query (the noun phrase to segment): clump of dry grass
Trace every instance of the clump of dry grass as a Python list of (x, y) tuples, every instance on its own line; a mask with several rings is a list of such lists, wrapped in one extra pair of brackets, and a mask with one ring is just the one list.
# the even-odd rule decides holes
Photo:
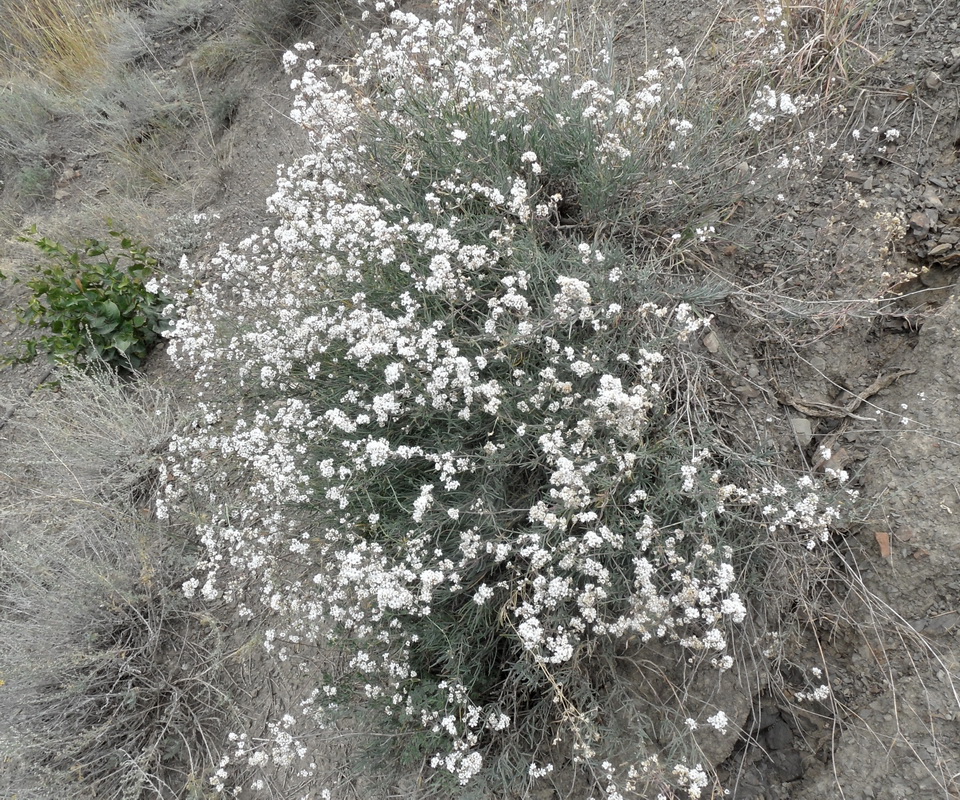
[(62, 111), (63, 103), (59, 98), (35, 81), (18, 81), (16, 85), (0, 86), (0, 159), (21, 163), (38, 160), (43, 157), (47, 144), (46, 131), (58, 113)]
[(184, 86), (176, 82), (158, 80), (144, 70), (131, 70), (117, 76), (92, 96), (89, 101), (94, 110), (86, 115), (84, 124), (97, 139), (103, 152), (116, 168), (115, 180), (130, 187), (156, 187), (185, 182), (187, 178), (180, 168), (178, 158), (190, 128), (199, 119), (200, 111)]
[(69, 89), (81, 88), (92, 76), (102, 73), (108, 67), (105, 46), (111, 37), (111, 7), (107, 0), (1, 0), (0, 10), (4, 23), (0, 31), (0, 53), (9, 68), (18, 71), (26, 67), (29, 71), (42, 75), (56, 85)]
[(205, 18), (210, 14), (213, 3), (209, 0), (160, 0), (150, 5), (146, 16), (147, 22), (147, 28), (152, 34), (168, 35), (185, 33), (190, 31), (197, 32)]
[(252, 45), (266, 48), (269, 53), (276, 54), (286, 49), (296, 42), (316, 37), (337, 26), (346, 14), (358, 6), (342, 0), (288, 0), (267, 4), (254, 0), (245, 0), (240, 7), (241, 30)]
[(203, 43), (194, 51), (191, 62), (197, 75), (208, 80), (223, 81), (242, 64), (244, 52), (247, 43), (241, 36), (232, 36), (223, 38), (218, 37)]
[(786, 58), (787, 72), (792, 72), (802, 80), (813, 81), (827, 95), (836, 90), (843, 91), (849, 88), (866, 67), (876, 64), (879, 59), (862, 41), (871, 16), (872, 4), (859, 0), (782, 0), (786, 34), (790, 45)]
[(229, 709), (226, 664), (221, 631), (207, 607), (184, 597), (179, 587), (192, 568), (191, 546), (180, 530), (155, 520), (148, 507), (161, 451), (174, 417), (162, 393), (131, 388), (104, 375), (63, 374), (58, 393), (42, 389), (4, 428), (0, 513), (0, 641), (19, 643), (1, 654), (0, 739), (15, 784), (40, 774), (60, 797), (144, 798), (185, 797), (216, 761), (218, 731)]

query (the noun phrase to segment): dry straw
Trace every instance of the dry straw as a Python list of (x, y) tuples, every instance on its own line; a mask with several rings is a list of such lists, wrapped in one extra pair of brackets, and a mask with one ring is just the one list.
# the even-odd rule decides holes
[(4, 21), (0, 37), (0, 52), (8, 72), (27, 71), (43, 77), (64, 88), (71, 89), (79, 88), (93, 76), (103, 72), (107, 66), (105, 45), (109, 39), (112, 7), (106, 0), (1, 0), (0, 12)]

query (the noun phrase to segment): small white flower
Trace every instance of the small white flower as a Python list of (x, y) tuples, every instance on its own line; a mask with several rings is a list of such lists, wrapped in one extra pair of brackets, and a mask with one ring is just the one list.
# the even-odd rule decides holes
[(707, 722), (714, 728), (721, 733), (726, 733), (729, 722), (728, 718), (724, 711), (720, 710), (714, 715), (708, 718)]

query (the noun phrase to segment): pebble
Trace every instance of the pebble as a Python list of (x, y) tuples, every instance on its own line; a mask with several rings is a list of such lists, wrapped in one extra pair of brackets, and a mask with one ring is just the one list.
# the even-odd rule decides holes
[(812, 441), (812, 426), (810, 420), (806, 418), (798, 417), (790, 419), (790, 423), (798, 442), (801, 447), (806, 448)]
[(781, 719), (778, 719), (765, 730), (763, 734), (763, 738), (766, 746), (769, 750), (782, 750), (788, 748), (793, 742), (793, 733), (789, 725)]

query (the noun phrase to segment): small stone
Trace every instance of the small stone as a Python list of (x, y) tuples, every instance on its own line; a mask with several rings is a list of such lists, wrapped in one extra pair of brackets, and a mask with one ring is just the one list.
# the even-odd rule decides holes
[(910, 216), (909, 221), (914, 233), (918, 235), (925, 235), (935, 224), (937, 215), (935, 211), (929, 210), (925, 210), (916, 212)]
[(783, 750), (789, 747), (793, 741), (793, 733), (789, 725), (781, 719), (778, 719), (765, 730), (763, 734), (763, 739), (768, 750)]
[(943, 80), (937, 72), (931, 71), (926, 76), (924, 80), (924, 85), (931, 90), (936, 90), (943, 84)]
[(62, 201), (69, 197), (69, 192), (64, 189), (57, 189), (54, 195), (54, 199), (58, 201)]
[(811, 421), (806, 418), (798, 417), (790, 419), (790, 423), (797, 440), (801, 447), (805, 448), (811, 444), (813, 438)]
[(803, 761), (799, 752), (794, 749), (790, 749), (783, 752), (774, 753), (772, 760), (774, 764), (774, 769), (778, 779), (783, 783), (787, 783), (798, 780), (803, 777), (804, 771)]
[(761, 709), (756, 721), (756, 731), (764, 731), (781, 719), (780, 713), (776, 707), (764, 705)]
[(720, 348), (720, 343), (719, 339), (713, 331), (709, 331), (702, 341), (702, 343), (707, 351), (712, 354), (716, 354)]
[(922, 270), (919, 276), (920, 281), (925, 287), (934, 289), (943, 288), (950, 286), (954, 283), (954, 279), (952, 275), (941, 269), (932, 267)]

